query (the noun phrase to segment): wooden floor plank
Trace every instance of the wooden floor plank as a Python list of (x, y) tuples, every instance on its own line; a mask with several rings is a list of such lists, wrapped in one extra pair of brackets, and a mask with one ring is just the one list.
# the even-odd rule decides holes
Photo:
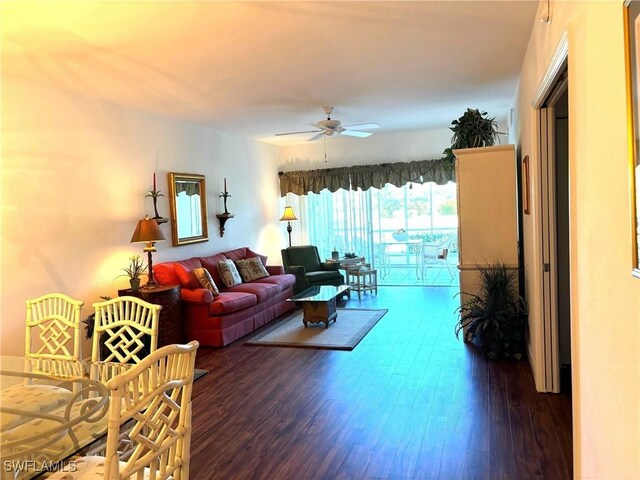
[(347, 302), (350, 308), (386, 308), (390, 310), (352, 352), (342, 351), (246, 346), (243, 339), (223, 349), (199, 348), (196, 366), (211, 372), (194, 384), (191, 479), (264, 479), (275, 480), (382, 479), (527, 478), (571, 478), (571, 397), (536, 393), (527, 362), (506, 363), (485, 361), (472, 347), (455, 339), (453, 332), (457, 299), (453, 288), (380, 287), (378, 295), (366, 294)]

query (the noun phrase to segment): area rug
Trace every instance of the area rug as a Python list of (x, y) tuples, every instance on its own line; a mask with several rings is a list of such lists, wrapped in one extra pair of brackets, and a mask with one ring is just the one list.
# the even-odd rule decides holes
[(257, 335), (244, 344), (249, 345), (274, 346), (344, 350), (352, 350), (387, 312), (387, 309), (337, 309), (338, 315), (336, 321), (329, 324), (329, 328), (325, 328), (325, 324), (310, 324), (305, 329), (302, 319), (303, 314), (301, 310), (294, 313), (287, 318), (268, 330)]

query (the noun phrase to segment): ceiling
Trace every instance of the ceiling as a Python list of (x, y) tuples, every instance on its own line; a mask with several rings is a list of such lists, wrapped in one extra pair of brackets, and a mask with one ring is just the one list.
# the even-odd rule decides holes
[(41, 82), (84, 95), (101, 98), (133, 108), (192, 121), (218, 130), (277, 144), (305, 142), (312, 134), (275, 137), (274, 133), (314, 129), (310, 125), (324, 118), (323, 105), (336, 106), (332, 117), (346, 124), (379, 123), (379, 132), (447, 127), (470, 106), (504, 117), (512, 104), (524, 55), (538, 5), (537, 1), (470, 1), (362, 2), (358, 1), (286, 2), (229, 2), (204, 1), (54, 2), (4, 2), (0, 7), (3, 75)]

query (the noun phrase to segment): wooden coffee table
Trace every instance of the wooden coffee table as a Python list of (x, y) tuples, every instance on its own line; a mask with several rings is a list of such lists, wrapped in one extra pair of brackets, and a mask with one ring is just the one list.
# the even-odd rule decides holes
[(303, 308), (303, 321), (305, 328), (310, 323), (324, 323), (327, 329), (330, 322), (335, 321), (337, 317), (336, 304), (336, 298), (349, 289), (349, 285), (331, 286), (326, 286), (314, 286), (288, 299), (288, 301), (298, 302), (302, 304)]

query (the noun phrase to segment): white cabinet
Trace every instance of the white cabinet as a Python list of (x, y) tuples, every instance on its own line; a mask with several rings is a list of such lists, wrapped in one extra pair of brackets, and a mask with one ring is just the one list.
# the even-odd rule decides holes
[[(515, 156), (515, 150), (513, 145), (453, 150), (456, 157), (457, 206), (459, 223), (458, 240), (460, 285), (462, 292), (477, 293), (478, 267), (499, 259), (511, 268), (518, 269), (517, 182)], [(463, 293), (462, 302), (466, 301)]]

